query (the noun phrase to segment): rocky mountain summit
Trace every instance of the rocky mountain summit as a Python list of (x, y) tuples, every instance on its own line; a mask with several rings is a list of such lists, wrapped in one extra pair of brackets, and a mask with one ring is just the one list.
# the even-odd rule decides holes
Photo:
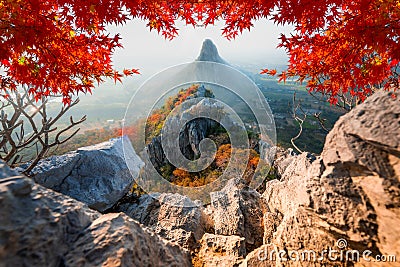
[(224, 64), (226, 65), (230, 65), (223, 59), (222, 59), (215, 44), (209, 39), (205, 39), (207, 40), (204, 40), (200, 54), (196, 60), (197, 61), (206, 61)]
[[(136, 177), (125, 178), (125, 169), (134, 168), (139, 169), (143, 165), (132, 150), (127, 164), (119, 161), (121, 149), (117, 140), (72, 152), (67, 156), (43, 161), (36, 178), (32, 179), (23, 177), (3, 164), (0, 165), (0, 266), (399, 266), (400, 242), (400, 107), (397, 100), (392, 99), (387, 92), (379, 92), (341, 118), (327, 137), (323, 153), (318, 157), (305, 153), (298, 155), (275, 148), (262, 148), (278, 151), (274, 166), (278, 179), (267, 182), (263, 191), (259, 192), (246, 186), (238, 177), (232, 177), (224, 189), (211, 194), (211, 204), (205, 205), (180, 194), (153, 193), (141, 196), (135, 203), (119, 206), (119, 213), (108, 213), (106, 207), (115, 203), (113, 198), (108, 205), (94, 205), (93, 199), (98, 199), (115, 187), (116, 192), (126, 191), (126, 183), (131, 184)], [(375, 262), (377, 255), (397, 255), (397, 262)], [(96, 155), (96, 160), (82, 165), (77, 163), (85, 157), (85, 153)], [(302, 251), (312, 258), (292, 260), (292, 255), (303, 255)], [(329, 248), (340, 252), (330, 257), (326, 254)], [(354, 251), (359, 251), (359, 260), (353, 256)], [(97, 173), (91, 164), (99, 164)], [(344, 257), (348, 251), (352, 253), (352, 257)], [(104, 215), (92, 209), (99, 209)], [(63, 176), (56, 174), (64, 172)]]

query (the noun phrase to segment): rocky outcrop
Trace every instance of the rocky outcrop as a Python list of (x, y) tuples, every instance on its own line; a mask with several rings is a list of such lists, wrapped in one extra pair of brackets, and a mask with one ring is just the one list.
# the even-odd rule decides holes
[(250, 251), (262, 245), (264, 232), (263, 221), (264, 202), (259, 193), (238, 181), (231, 179), (222, 191), (211, 193), (211, 206), (214, 225), (215, 233), (219, 235), (237, 235), (245, 238), (246, 249)]
[(379, 175), (385, 181), (381, 180), (384, 184), (382, 189), (385, 191), (392, 204), (386, 202), (385, 206), (396, 208), (400, 208), (400, 196), (399, 167), (396, 162), (400, 156), (400, 108), (398, 104), (398, 100), (394, 100), (389, 97), (387, 92), (380, 92), (369, 99), (362, 105), (356, 108), (350, 113), (340, 119), (336, 124), (334, 129), (328, 134), (326, 143), (322, 155), (324, 163), (330, 171), (337, 173), (335, 170), (346, 170), (352, 177), (361, 176)]
[(246, 254), (245, 241), (244, 237), (234, 236), (227, 236), (210, 234), (206, 233), (200, 242), (200, 247), (196, 257), (193, 259), (194, 267), (208, 266), (206, 267), (229, 266), (238, 266), (243, 260)]
[[(400, 106), (383, 91), (372, 97), (339, 120), (327, 138), (322, 157), (314, 159), (305, 153), (298, 156), (287, 166), (280, 181), (276, 180), (267, 183), (263, 197), (268, 208), (264, 215), (264, 245), (248, 255), (244, 264), (248, 266), (280, 266), (280, 259), (259, 256), (267, 250), (276, 252), (283, 251), (286, 259), (290, 252), (300, 253), (314, 250), (319, 258), (324, 250), (350, 251), (357, 250), (360, 254), (360, 266), (368, 266), (369, 262), (361, 258), (365, 250), (371, 251), (371, 257), (378, 255), (399, 255), (400, 251), (399, 235), (400, 215), (398, 196), (400, 173), (399, 146)], [(336, 256), (330, 259), (326, 256), (316, 264), (312, 262), (286, 261), (284, 266), (312, 266), (317, 265), (334, 266), (346, 264), (352, 266), (355, 262), (349, 257), (342, 259)], [(379, 266), (394, 266), (393, 263), (383, 263)]]
[(13, 266), (191, 266), (190, 260), (187, 254), (179, 246), (163, 240), (125, 215), (121, 214), (111, 214), (103, 215), (88, 208), (85, 204), (34, 183), (31, 179), (19, 176), (0, 162), (0, 200), (2, 207), (0, 211), (0, 266)]
[(206, 216), (203, 212), (201, 203), (192, 201), (188, 197), (177, 194), (160, 194), (156, 193), (154, 194), (145, 195), (138, 199), (138, 203), (132, 204), (125, 204), (120, 207), (120, 211), (122, 211), (132, 218), (147, 226), (155, 232), (166, 239), (177, 243), (183, 247), (189, 249), (194, 249), (196, 241), (200, 240), (205, 232), (207, 226), (206, 221)]
[[(212, 128), (216, 126), (215, 122), (211, 120), (203, 118), (199, 118), (190, 122), (185, 125), (179, 134), (179, 146), (183, 155), (188, 159), (194, 159), (200, 155), (200, 150), (199, 146), (201, 141), (205, 138), (207, 134)], [(164, 152), (161, 136), (156, 136), (147, 147), (148, 154), (152, 164), (159, 171), (163, 165), (164, 166), (169, 163), (169, 162)], [(175, 146), (174, 151), (177, 149)]]
[(259, 141), (259, 146), (260, 158), (267, 162), (271, 162), (271, 170), (270, 170), (276, 179), (281, 179), (282, 176), (286, 169), (295, 158), (296, 154), (291, 148), (287, 149), (281, 148), (283, 147), (273, 146), (271, 148), (271, 145), (263, 141)]
[(209, 39), (205, 39), (207, 40), (204, 40), (202, 48), (199, 57), (195, 60), (198, 61), (206, 61), (219, 63), (229, 65), (226, 61), (221, 58), (218, 52), (218, 50), (214, 43)]
[(141, 168), (144, 164), (141, 159), (137, 156), (127, 137), (124, 137), (111, 140), (97, 145), (81, 148), (76, 151), (71, 152), (61, 156), (54, 156), (40, 161), (38, 165), (32, 170), (34, 181), (44, 186), (88, 204), (88, 206), (102, 212), (110, 208), (128, 192), (133, 182), (133, 179), (137, 177)]
[(362, 192), (362, 196), (369, 207), (370, 217), (374, 223), (370, 230), (376, 237), (376, 246), (382, 254), (400, 255), (400, 124), (400, 107), (398, 101), (400, 95), (397, 91), (397, 99), (392, 99), (387, 92), (379, 92), (367, 100), (364, 104), (357, 107), (353, 111), (339, 119), (333, 130), (328, 135), (322, 156), (326, 170), (323, 176), (332, 177), (350, 177), (353, 184)]
[[(164, 140), (159, 136), (155, 137), (146, 147), (147, 153), (152, 165), (159, 171), (164, 166), (169, 163), (168, 159), (164, 152), (164, 148), (171, 146), (174, 152), (177, 148), (171, 140), (166, 140), (165, 138), (170, 137), (174, 140), (179, 135), (179, 146), (180, 150), (185, 157), (192, 160), (200, 156), (200, 143), (207, 135), (213, 127), (218, 126), (215, 121), (205, 118), (196, 118), (195, 114), (200, 114), (209, 108), (210, 108), (210, 98), (215, 97), (202, 84), (193, 96), (187, 98), (187, 100), (193, 99), (193, 101), (184, 102), (180, 107), (180, 111), (170, 117), (168, 122), (164, 126)], [(180, 125), (181, 121), (188, 121), (185, 125)], [(194, 101), (195, 98), (204, 99), (200, 101)], [(175, 133), (178, 127), (180, 133)], [(163, 148), (162, 140), (163, 142), (166, 147)], [(191, 119), (193, 116), (193, 120), (189, 120), (188, 115)]]
[[(156, 137), (146, 146), (147, 154), (152, 165), (160, 172), (161, 167), (169, 163), (171, 159), (176, 162), (182, 162), (182, 158), (193, 160), (197, 159), (201, 156), (206, 160), (211, 158), (212, 156), (201, 155), (201, 149), (201, 145), (208, 145), (204, 141), (209, 135), (213, 133), (219, 124), (223, 126), (227, 132), (231, 133), (231, 139), (242, 140), (243, 128), (227, 113), (224, 105), (210, 97), (200, 98), (187, 101), (179, 105), (179, 109), (170, 114), (168, 120), (164, 123), (162, 135)], [(212, 152), (211, 148), (203, 147), (203, 152)], [(180, 148), (180, 153), (176, 150)], [(211, 164), (212, 160), (207, 163)]]

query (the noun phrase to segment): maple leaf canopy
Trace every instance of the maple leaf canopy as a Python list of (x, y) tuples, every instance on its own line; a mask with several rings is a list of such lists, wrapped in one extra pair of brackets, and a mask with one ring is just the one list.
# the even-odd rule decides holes
[[(333, 104), (341, 94), (349, 94), (363, 100), (377, 88), (396, 90), (399, 86), (398, 70), (400, 58), (399, 34), (400, 28), (400, 2), (396, 0), (357, 0), (353, 1), (329, 0), (311, 1), (307, 0), (185, 1), (113, 0), (8, 0), (0, 2), (0, 93), (4, 94), (21, 86), (26, 86), (37, 99), (51, 95), (62, 95), (67, 104), (73, 95), (90, 92), (97, 83), (102, 83), (106, 77), (120, 82), (123, 76), (139, 73), (136, 69), (115, 70), (112, 64), (112, 55), (116, 48), (121, 47), (119, 35), (112, 36), (105, 30), (108, 24), (123, 24), (129, 20), (137, 18), (147, 21), (150, 30), (156, 30), (169, 40), (179, 35), (175, 21), (182, 20), (189, 25), (213, 25), (217, 20), (226, 22), (221, 34), (231, 40), (245, 30), (250, 30), (254, 21), (263, 18), (268, 18), (279, 24), (291, 24), (295, 26), (295, 32), (290, 36), (281, 36), (280, 46), (285, 48), (289, 56), (288, 69), (280, 74), (281, 81), (293, 76), (299, 81), (305, 82), (310, 91), (318, 91), (328, 96)], [(276, 70), (264, 70), (264, 74), (276, 75)]]

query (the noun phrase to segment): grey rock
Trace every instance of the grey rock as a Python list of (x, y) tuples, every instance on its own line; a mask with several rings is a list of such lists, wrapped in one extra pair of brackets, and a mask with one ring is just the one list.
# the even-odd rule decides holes
[[(226, 112), (224, 105), (209, 97), (196, 99), (182, 103), (176, 113), (169, 114), (169, 119), (164, 123), (162, 134), (154, 138), (146, 147), (146, 154), (154, 168), (160, 172), (161, 168), (170, 162), (172, 163), (177, 162), (181, 163), (185, 160), (197, 160), (201, 156), (204, 161), (204, 167), (212, 163), (212, 144), (208, 148), (207, 142), (203, 142), (212, 129), (217, 126), (216, 120), (229, 132), (232, 134), (232, 140), (243, 140), (243, 130), (240, 125), (233, 120)], [(146, 170), (151, 171), (151, 167), (146, 163)], [(203, 155), (199, 152), (203, 151)], [(179, 164), (171, 164), (175, 166)], [(179, 146), (180, 150), (177, 151)]]
[(142, 227), (124, 214), (113, 214), (103, 215), (88, 208), (88, 206), (69, 197), (58, 193), (34, 183), (31, 179), (21, 176), (15, 176), (7, 177), (7, 174), (16, 174), (0, 162), (0, 200), (2, 207), (0, 211), (0, 265), (5, 267), (12, 266), (149, 266), (191, 266), (190, 259), (186, 252), (177, 245), (164, 240)]
[(221, 58), (218, 52), (218, 50), (214, 43), (209, 39), (205, 39), (207, 40), (204, 40), (202, 48), (199, 57), (195, 60), (198, 61), (206, 61), (219, 63), (229, 65), (226, 61)]
[(72, 250), (67, 253), (65, 257), (67, 266), (166, 266), (191, 266), (190, 257), (177, 245), (163, 240), (153, 233), (141, 227), (138, 223), (122, 214), (111, 213), (100, 217), (82, 232), (82, 236), (75, 242)]
[(227, 184), (221, 191), (211, 193), (211, 207), (213, 211), (213, 216), (215, 231), (216, 234), (221, 235), (237, 235), (245, 238), (247, 252), (250, 251), (262, 245), (263, 241), (264, 228), (263, 220), (264, 202), (260, 194), (246, 185), (232, 179)]
[(270, 163), (272, 167), (271, 171), (272, 171), (274, 175), (277, 179), (281, 179), (283, 174), (292, 161), (296, 159), (297, 154), (293, 152), (292, 148), (286, 149), (276, 146), (271, 146), (267, 143), (261, 140), (259, 146), (260, 150), (260, 157), (265, 161)]
[(145, 149), (147, 154), (150, 161), (149, 163), (146, 162), (146, 166), (149, 164), (152, 164), (156, 170), (160, 171), (161, 167), (168, 163), (167, 159), (164, 153), (163, 146), (162, 148), (161, 136), (156, 136), (158, 137), (153, 138), (151, 142), (147, 145)]
[[(81, 231), (91, 224), (90, 222), (101, 215), (91, 210), (83, 204), (74, 200), (35, 184), (31, 179), (20, 176), (8, 177), (2, 176), (0, 182), (0, 199), (2, 207), (0, 210), (0, 261), (2, 266), (61, 266), (64, 262), (64, 255), (73, 248), (73, 241), (77, 239)], [(4, 164), (1, 168), (3, 174), (9, 173), (9, 169)]]
[(74, 198), (87, 204), (92, 208), (102, 212), (110, 208), (128, 192), (132, 184), (134, 179), (138, 176), (140, 169), (144, 164), (141, 159), (137, 156), (127, 137), (124, 137), (111, 140), (97, 145), (81, 148), (76, 151), (71, 152), (61, 156), (54, 156), (40, 161), (38, 165), (32, 170), (34, 181), (46, 187)]
[(21, 175), (17, 170), (8, 168), (6, 164), (4, 162), (0, 161), (0, 179), (7, 179), (14, 176), (19, 176)]
[(243, 237), (235, 236), (234, 235), (230, 236), (217, 235), (206, 233), (200, 242), (200, 247), (199, 251), (197, 255), (194, 259), (195, 266), (213, 267), (222, 266), (238, 266), (243, 260), (246, 254), (245, 240)]
[(192, 249), (197, 241), (200, 240), (204, 233), (206, 228), (206, 217), (200, 202), (194, 202), (187, 197), (177, 194), (163, 194), (155, 193), (142, 196), (136, 204), (125, 204), (120, 207), (120, 211), (125, 212), (127, 215), (152, 229), (156, 233), (168, 240), (176, 242), (185, 248)]

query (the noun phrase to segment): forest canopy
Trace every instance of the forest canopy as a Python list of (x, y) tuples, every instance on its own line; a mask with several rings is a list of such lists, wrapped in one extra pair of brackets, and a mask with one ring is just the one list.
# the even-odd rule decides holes
[[(348, 94), (362, 101), (376, 89), (396, 90), (399, 86), (398, 70), (400, 57), (399, 35), (400, 27), (400, 2), (396, 0), (358, 0), (354, 1), (332, 0), (311, 1), (305, 0), (260, 0), (204, 1), (96, 0), (48, 0), (7, 0), (0, 2), (0, 80), (2, 96), (22, 85), (38, 99), (51, 95), (63, 95), (65, 103), (69, 103), (73, 95), (90, 92), (96, 84), (110, 78), (120, 82), (122, 77), (138, 73), (137, 69), (116, 70), (113, 66), (112, 56), (116, 48), (121, 47), (119, 35), (111, 36), (106, 29), (107, 24), (121, 25), (132, 19), (141, 19), (147, 21), (150, 30), (155, 30), (168, 39), (173, 39), (179, 34), (175, 22), (181, 20), (192, 26), (211, 26), (217, 21), (224, 21), (225, 25), (220, 33), (229, 39), (233, 39), (244, 30), (251, 30), (254, 21), (263, 18), (271, 19), (277, 24), (293, 24), (296, 31), (290, 36), (281, 35), (280, 46), (285, 48), (289, 57), (287, 70), (279, 74), (282, 81), (291, 76), (306, 83), (310, 92), (322, 92), (332, 103), (336, 103), (344, 94)], [(264, 69), (263, 73), (276, 74), (275, 70)]]

